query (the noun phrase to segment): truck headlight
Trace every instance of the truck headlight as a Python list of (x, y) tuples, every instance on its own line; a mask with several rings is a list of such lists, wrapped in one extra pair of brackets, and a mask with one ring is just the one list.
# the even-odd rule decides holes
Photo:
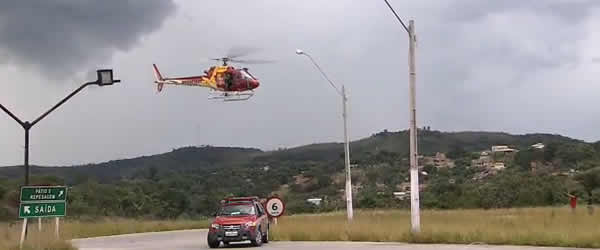
[(214, 224), (211, 224), (211, 228), (215, 229), (219, 229), (220, 227), (220, 225), (216, 223), (212, 223)]
[(246, 227), (252, 227), (256, 226), (257, 223), (255, 222), (248, 222), (244, 224), (244, 227), (248, 228)]

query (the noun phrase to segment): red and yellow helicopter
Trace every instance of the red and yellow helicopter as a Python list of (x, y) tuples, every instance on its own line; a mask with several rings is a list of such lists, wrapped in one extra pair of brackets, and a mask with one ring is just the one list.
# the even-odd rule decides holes
[(165, 84), (170, 85), (180, 85), (204, 87), (212, 89), (209, 99), (217, 99), (225, 101), (238, 101), (247, 100), (254, 95), (254, 89), (258, 88), (260, 84), (257, 78), (248, 72), (248, 68), (237, 68), (228, 65), (228, 62), (244, 63), (248, 64), (265, 63), (272, 62), (265, 60), (242, 60), (232, 59), (236, 56), (230, 56), (221, 58), (214, 58), (211, 60), (222, 61), (223, 65), (215, 65), (204, 71), (205, 74), (200, 76), (176, 77), (171, 78), (162, 76), (156, 64), (153, 64), (154, 72), (158, 91), (160, 92)]

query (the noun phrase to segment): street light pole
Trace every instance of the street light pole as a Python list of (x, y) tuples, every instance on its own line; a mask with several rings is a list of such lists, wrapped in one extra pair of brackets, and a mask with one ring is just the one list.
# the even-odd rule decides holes
[[(30, 132), (31, 128), (52, 112), (86, 87), (92, 85), (106, 86), (115, 83), (120, 82), (120, 80), (113, 80), (113, 74), (111, 69), (104, 70), (97, 70), (98, 78), (95, 82), (88, 82), (84, 84), (74, 91), (36, 119), (32, 122), (26, 121), (24, 122), (15, 115), (0, 103), (0, 109), (2, 110), (12, 118), (23, 127), (25, 134), (25, 141), (24, 164), (24, 178), (25, 176), (24, 185), (26, 186), (30, 184), (30, 177), (29, 154), (29, 142)], [(24, 223), (24, 228), (23, 232), (27, 232), (27, 223)]]
[(347, 130), (347, 97), (345, 87), (343, 84), (341, 91), (335, 85), (328, 77), (320, 67), (311, 56), (307, 53), (303, 51), (298, 49), (295, 54), (307, 56), (324, 77), (342, 98), (343, 109), (344, 131), (344, 150), (345, 154), (344, 158), (345, 166), (345, 187), (347, 215), (347, 219), (350, 223), (353, 219), (353, 212), (352, 189), (351, 178), (350, 159), (349, 138)]
[(416, 122), (416, 75), (415, 56), (416, 40), (415, 29), (413, 20), (409, 20), (409, 26), (407, 27), (391, 6), (387, 0), (384, 0), (397, 19), (408, 33), (409, 39), (409, 78), (410, 98), (409, 102), (410, 122), (410, 177), (411, 203), (411, 231), (414, 233), (420, 233), (420, 210), (419, 189), (418, 156), (417, 131)]

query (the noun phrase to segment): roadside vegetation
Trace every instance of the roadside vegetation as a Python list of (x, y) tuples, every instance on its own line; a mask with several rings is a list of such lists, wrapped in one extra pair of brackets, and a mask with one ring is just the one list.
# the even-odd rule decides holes
[(451, 210), (425, 210), (421, 212), (422, 232), (416, 235), (410, 234), (410, 210), (360, 210), (355, 213), (354, 221), (348, 225), (345, 212), (338, 212), (315, 215), (297, 215), (279, 218), (278, 224), (273, 226), (271, 236), (273, 240), (290, 241), (363, 241), (388, 242), (433, 243), (479, 244), (500, 244), (596, 248), (600, 248), (600, 228), (597, 224), (600, 220), (600, 214), (590, 215), (585, 208), (578, 208), (573, 214), (570, 208), (562, 207), (548, 207), (542, 208), (494, 209), (485, 210), (481, 209)]
[[(590, 214), (586, 207), (581, 206), (574, 212), (568, 207), (519, 208), (505, 209), (422, 210), (422, 232), (416, 235), (410, 234), (410, 211), (394, 209), (356, 210), (353, 223), (347, 224), (346, 213), (342, 211), (319, 214), (302, 214), (280, 217), (277, 225), (273, 225), (270, 237), (275, 241), (361, 241), (384, 242), (437, 243), (473, 244), (497, 244), (600, 248), (600, 228), (596, 225), (600, 219), (600, 213)], [(53, 223), (44, 224), (42, 233), (37, 232), (37, 222), (30, 224), (30, 233), (24, 249), (70, 250), (75, 248), (67, 241), (71, 239), (135, 233), (207, 228), (211, 222), (207, 219), (197, 220), (140, 220), (113, 218), (87, 220), (67, 220), (61, 223), (61, 241), (53, 241)], [(14, 224), (0, 224), (0, 249), (18, 249), (18, 240), (20, 235), (21, 223)]]
[[(65, 222), (61, 222), (60, 231), (60, 236), (61, 240), (54, 240), (54, 227), (53, 220), (48, 220), (49, 223), (44, 223), (42, 233), (38, 232), (37, 220), (30, 224), (29, 229), (29, 234), (24, 249), (65, 250), (76, 249), (67, 241), (71, 239), (128, 234), (135, 233), (168, 231), (177, 230), (209, 228), (210, 223), (209, 219), (197, 220), (141, 220), (110, 218), (87, 220), (68, 220)], [(18, 244), (22, 227), (22, 223), (9, 224), (0, 224), (0, 249), (19, 249)]]
[[(408, 229), (409, 189), (408, 131), (389, 132), (385, 130), (370, 137), (352, 142), (352, 183), (354, 187), (354, 208), (358, 210), (356, 223), (347, 226), (344, 221), (344, 162), (343, 145), (339, 143), (314, 144), (288, 149), (270, 151), (248, 148), (201, 146), (180, 148), (163, 154), (70, 167), (32, 167), (31, 185), (64, 185), (68, 186), (66, 223), (62, 226), (61, 235), (65, 239), (167, 230), (206, 228), (210, 216), (217, 210), (220, 200), (228, 196), (280, 196), (286, 204), (286, 214), (274, 235), (281, 240), (353, 240), (467, 243), (473, 242), (569, 246), (598, 246), (600, 235), (592, 223), (600, 221), (597, 215), (587, 215), (587, 207), (600, 205), (600, 142), (590, 143), (557, 135), (543, 134), (514, 135), (491, 132), (448, 132), (434, 131), (428, 128), (419, 131), (419, 147), (422, 169), (419, 179), (421, 186), (421, 206), (425, 211), (423, 215), (423, 233), (416, 236), (410, 234)], [(17, 223), (20, 186), (24, 183), (22, 166), (0, 167), (0, 222)], [(2, 244), (18, 243), (19, 228), (7, 223), (2, 229)], [(568, 210), (550, 207), (567, 206), (570, 197), (577, 197), (578, 213), (573, 215)], [(515, 150), (510, 153), (489, 151), (494, 145), (504, 145)], [(309, 198), (322, 198), (318, 205), (308, 202)], [(320, 214), (312, 218), (305, 214)], [(527, 207), (547, 207), (533, 209)]]
[[(53, 231), (46, 231), (38, 232), (37, 228), (37, 224), (30, 227), (27, 240), (24, 244), (22, 250), (36, 250), (40, 249), (47, 250), (76, 250), (76, 248), (67, 241), (63, 240), (56, 240)], [(19, 243), (22, 226), (20, 223), (13, 224), (5, 223), (0, 223), (0, 249), (5, 250), (19, 250)], [(45, 226), (49, 228), (49, 225)]]
[[(257, 149), (207, 146), (179, 148), (163, 154), (71, 167), (32, 167), (31, 185), (65, 185), (69, 187), (67, 197), (68, 219), (91, 217), (119, 217), (143, 220), (195, 219), (212, 215), (218, 207), (220, 200), (227, 196), (255, 196), (266, 197), (277, 193), (286, 203), (286, 213), (295, 214), (331, 212), (345, 209), (344, 192), (344, 160), (342, 143), (325, 143), (264, 152)], [(420, 141), (419, 146), (424, 174), (419, 176), (422, 187), (422, 207), (426, 209), (463, 209), (558, 206), (568, 204), (570, 195), (577, 196), (580, 205), (600, 204), (600, 142), (590, 143), (556, 135), (542, 134), (514, 135), (489, 132), (464, 132), (448, 133), (427, 129), (419, 131)], [(394, 132), (383, 131), (366, 138), (352, 142), (352, 182), (355, 187), (355, 209), (405, 209), (409, 207), (409, 201), (393, 194), (407, 191), (409, 186), (408, 130)], [(23, 168), (16, 167), (0, 167), (0, 221), (10, 221), (16, 219), (19, 203), (19, 188), (23, 183)], [(510, 154), (485, 152), (495, 145), (505, 145), (519, 151)], [(437, 154), (444, 154), (452, 165), (436, 165)], [(489, 164), (480, 166), (472, 163), (482, 159), (484, 153), (488, 154)], [(310, 198), (322, 198), (318, 207), (306, 201)], [(491, 163), (503, 163), (503, 168), (499, 170)], [(531, 146), (542, 142), (545, 147), (538, 149)]]

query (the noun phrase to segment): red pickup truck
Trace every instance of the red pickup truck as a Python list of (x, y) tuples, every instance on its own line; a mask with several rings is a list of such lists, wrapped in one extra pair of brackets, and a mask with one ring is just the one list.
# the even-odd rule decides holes
[(207, 241), (210, 248), (217, 248), (222, 241), (226, 247), (231, 242), (249, 241), (253, 246), (259, 246), (263, 243), (268, 243), (269, 239), (269, 219), (263, 205), (257, 197), (234, 197), (222, 200), (220, 210), (216, 213), (216, 217), (210, 227), (208, 232)]

